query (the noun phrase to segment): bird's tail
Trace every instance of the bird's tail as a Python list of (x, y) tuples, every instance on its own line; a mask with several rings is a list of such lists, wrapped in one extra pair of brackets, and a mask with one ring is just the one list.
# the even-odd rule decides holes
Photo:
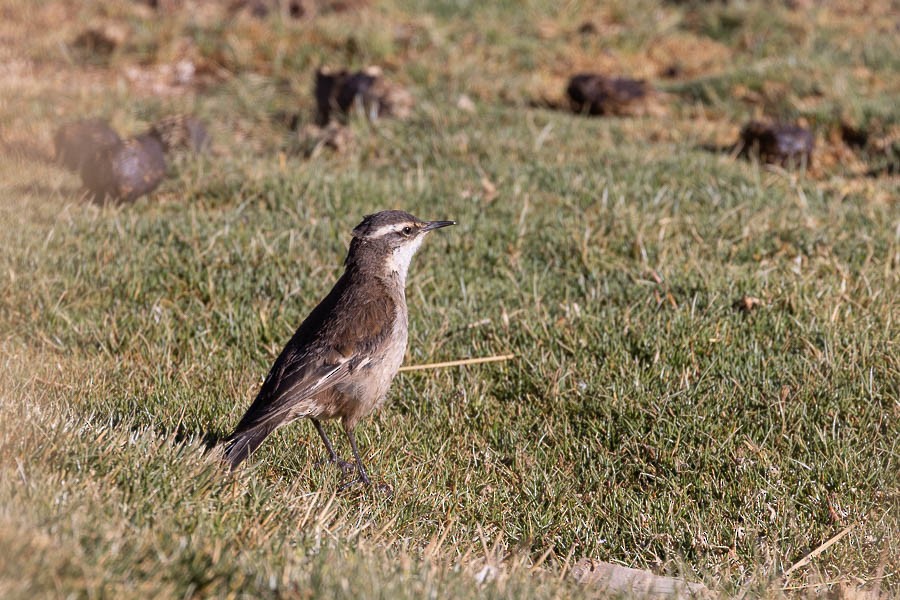
[(224, 454), (224, 460), (229, 466), (230, 470), (234, 470), (257, 449), (268, 435), (277, 428), (277, 424), (264, 423), (245, 430), (237, 430), (226, 439), (226, 446)]

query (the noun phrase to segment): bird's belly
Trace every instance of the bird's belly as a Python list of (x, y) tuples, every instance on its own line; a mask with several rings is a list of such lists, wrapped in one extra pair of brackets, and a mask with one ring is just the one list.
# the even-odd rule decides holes
[(345, 400), (346, 411), (341, 415), (354, 423), (367, 416), (382, 405), (394, 377), (402, 362), (405, 354), (407, 339), (406, 321), (398, 319), (398, 323), (391, 335), (390, 341), (385, 344), (382, 351), (375, 356), (353, 376), (335, 386), (336, 390)]

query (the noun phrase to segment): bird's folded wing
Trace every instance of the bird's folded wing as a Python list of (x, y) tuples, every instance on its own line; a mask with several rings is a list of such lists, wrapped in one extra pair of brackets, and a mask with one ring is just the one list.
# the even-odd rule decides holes
[(341, 357), (337, 360), (322, 361), (289, 367), (283, 377), (268, 377), (258, 396), (238, 426), (238, 430), (249, 429), (270, 421), (280, 421), (288, 416), (289, 412), (301, 401), (324, 391), (346, 378), (354, 370), (356, 361), (349, 357)]
[[(289, 417), (291, 412), (304, 400), (322, 392), (339, 383), (371, 361), (372, 354), (389, 336), (392, 328), (395, 305), (390, 298), (369, 293), (365, 298), (348, 298), (353, 304), (354, 318), (341, 320), (330, 329), (318, 331), (312, 335), (319, 343), (290, 343), (279, 357), (266, 379), (257, 397), (237, 427), (236, 433), (267, 423), (278, 422)], [(306, 335), (303, 324), (294, 337)], [(329, 343), (321, 343), (322, 339), (329, 339)]]

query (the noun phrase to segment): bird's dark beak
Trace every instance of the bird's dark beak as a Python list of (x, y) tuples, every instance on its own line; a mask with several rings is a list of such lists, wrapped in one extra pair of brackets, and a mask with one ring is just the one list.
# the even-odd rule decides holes
[(432, 221), (426, 223), (422, 230), (427, 232), (432, 230), (454, 225), (457, 223), (454, 221)]

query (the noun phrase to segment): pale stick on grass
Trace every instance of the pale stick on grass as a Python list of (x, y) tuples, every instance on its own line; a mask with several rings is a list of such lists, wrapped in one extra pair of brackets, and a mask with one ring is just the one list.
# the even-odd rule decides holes
[(399, 369), (399, 372), (404, 372), (460, 366), (479, 364), (509, 360), (515, 357), (514, 353), (506, 355), (500, 355), (485, 357), (465, 359), (450, 361), (417, 365), (404, 366)]

